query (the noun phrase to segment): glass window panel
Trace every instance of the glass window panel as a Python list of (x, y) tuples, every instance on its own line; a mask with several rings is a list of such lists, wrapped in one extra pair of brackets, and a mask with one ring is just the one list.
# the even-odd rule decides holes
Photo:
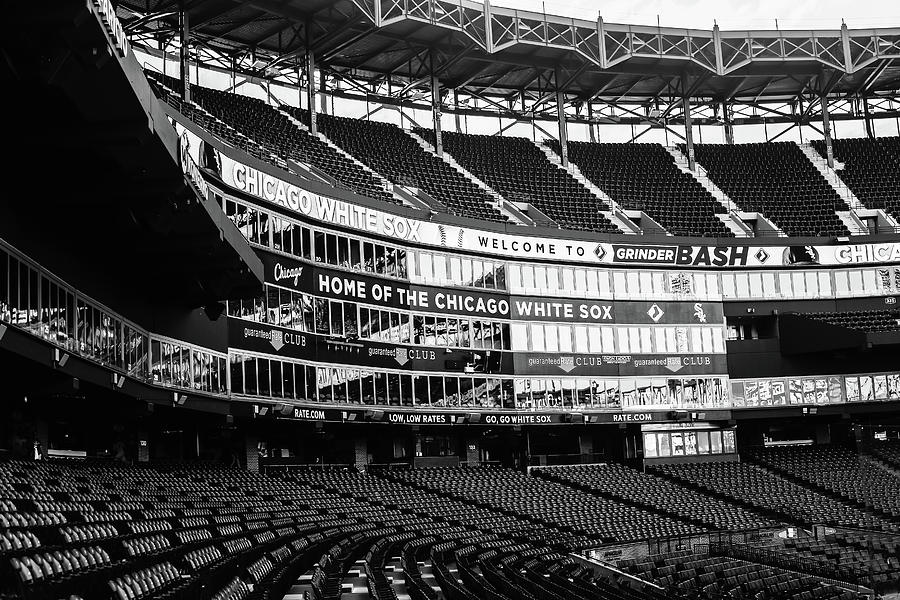
[(645, 433), (643, 437), (644, 441), (644, 456), (647, 458), (654, 458), (658, 457), (657, 440), (656, 441), (657, 435), (654, 433)]

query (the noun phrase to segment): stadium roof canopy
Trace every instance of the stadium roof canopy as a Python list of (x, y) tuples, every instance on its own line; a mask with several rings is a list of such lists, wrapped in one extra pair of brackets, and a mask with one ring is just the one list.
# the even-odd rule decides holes
[(884, 95), (895, 97), (900, 87), (900, 29), (866, 29), (724, 31), (613, 24), (509, 9), (467, 0), (119, 0), (118, 13), (132, 37), (166, 43), (178, 35), (180, 3), (187, 13), (192, 43), (231, 59), (240, 70), (257, 70), (262, 76), (276, 68), (299, 67), (311, 47), (318, 66), (362, 82), (406, 78), (411, 88), (437, 75), (443, 87), (483, 96), (512, 96), (523, 91), (540, 95), (561, 88), (573, 99), (618, 103), (643, 103), (656, 98), (689, 96), (706, 100), (751, 103), (763, 100), (786, 100), (808, 95), (848, 97)]

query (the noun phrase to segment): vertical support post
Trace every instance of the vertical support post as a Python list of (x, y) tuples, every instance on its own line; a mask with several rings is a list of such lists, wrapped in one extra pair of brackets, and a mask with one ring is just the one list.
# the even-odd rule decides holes
[(872, 126), (872, 121), (869, 109), (867, 100), (864, 96), (862, 99), (865, 126), (866, 134), (869, 139), (874, 139), (875, 137), (874, 130)]
[(247, 434), (244, 439), (244, 463), (248, 471), (253, 472), (259, 472), (259, 460), (258, 439), (256, 435), (252, 434)]
[(824, 96), (820, 97), (821, 106), (824, 138), (826, 150), (826, 158), (829, 168), (834, 168), (834, 158), (832, 142), (832, 135), (830, 117), (827, 98)]
[(477, 465), (480, 461), (480, 438), (475, 435), (467, 435), (465, 439), (466, 449), (466, 461), (470, 467)]
[(316, 101), (315, 76), (315, 59), (313, 51), (309, 45), (309, 38), (310, 36), (308, 24), (307, 27), (306, 69), (307, 79), (307, 103), (309, 111), (310, 119), (309, 127), (312, 134), (317, 136)]
[(150, 458), (149, 437), (145, 430), (138, 430), (137, 462), (142, 463), (148, 463)]
[(358, 471), (365, 471), (369, 462), (368, 457), (368, 443), (366, 438), (362, 437), (363, 438), (357, 438), (354, 442), (354, 464)]
[(696, 171), (696, 166), (692, 130), (692, 124), (690, 98), (685, 96), (682, 101), (684, 116), (686, 153), (688, 160), (688, 164), (691, 171)]
[(588, 100), (586, 105), (587, 107), (587, 113), (589, 133), (589, 138), (592, 143), (596, 143), (597, 137), (595, 129), (595, 125), (593, 122), (593, 105), (592, 101)]
[(457, 89), (453, 89), (453, 94), (454, 112), (456, 132), (459, 133), (463, 133), (461, 121), (459, 102), (459, 94)]
[(558, 133), (561, 151), (561, 162), (564, 168), (568, 166), (567, 131), (567, 125), (564, 110), (564, 92), (559, 86), (560, 80), (559, 71), (557, 71), (556, 78), (557, 85), (556, 98), (558, 122)]
[(191, 102), (190, 85), (189, 62), (189, 40), (190, 36), (189, 23), (189, 17), (185, 7), (185, 2), (180, 2), (180, 10), (179, 14), (180, 22), (179, 32), (180, 46), (180, 75), (182, 86), (182, 100), (186, 102)]
[(432, 112), (433, 128), (435, 136), (435, 149), (436, 153), (439, 157), (443, 156), (441, 117), (442, 117), (440, 83), (438, 76), (434, 73), (433, 62), (433, 56), (431, 59), (431, 82)]
[(734, 128), (730, 108), (728, 102), (722, 102), (722, 110), (725, 133), (725, 140), (727, 144), (732, 145), (734, 144)]

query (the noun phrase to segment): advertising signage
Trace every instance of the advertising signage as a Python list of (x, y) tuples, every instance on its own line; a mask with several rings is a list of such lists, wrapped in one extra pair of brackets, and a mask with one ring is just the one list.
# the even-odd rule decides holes
[(370, 305), (437, 313), (523, 321), (678, 325), (722, 324), (724, 317), (722, 304), (713, 302), (652, 302), (545, 298), (414, 285), (382, 278), (310, 265), (281, 256), (260, 252), (260, 257), (264, 265), (266, 282), (329, 299), (358, 302)]
[(422, 286), (367, 275), (308, 265), (289, 258), (263, 252), (259, 253), (264, 266), (266, 282), (287, 288), (334, 300), (350, 301), (396, 309), (417, 309), (427, 312), (495, 318), (508, 318), (510, 314), (509, 298), (504, 294)]
[(524, 321), (637, 324), (679, 325), (694, 324), (721, 324), (725, 318), (722, 303), (708, 302), (670, 302), (608, 301), (557, 299), (546, 299), (523, 296), (510, 297), (511, 319)]
[(512, 426), (576, 424), (582, 423), (613, 424), (646, 423), (657, 423), (671, 420), (671, 413), (666, 411), (646, 412), (564, 412), (479, 410), (475, 408), (465, 411), (450, 412), (431, 409), (411, 410), (386, 410), (362, 407), (350, 409), (307, 407), (286, 407), (281, 411), (275, 412), (273, 416), (279, 419), (308, 422), (324, 421), (333, 422), (381, 423), (392, 425), (459, 425)]
[(822, 245), (781, 245), (767, 246), (719, 244), (713, 245), (689, 244), (647, 244), (634, 241), (611, 242), (565, 239), (493, 232), (466, 226), (444, 224), (393, 214), (377, 209), (314, 193), (237, 161), (223, 153), (220, 160), (222, 181), (228, 186), (264, 201), (282, 206), (290, 213), (321, 223), (343, 227), (360, 233), (382, 236), (398, 242), (525, 260), (549, 260), (596, 265), (734, 269), (748, 267), (773, 268), (810, 265), (839, 266), (870, 264), (900, 264), (900, 242)]
[(463, 373), (466, 366), (476, 362), (482, 366), (482, 375), (487, 368), (492, 373), (512, 373), (512, 359), (510, 353), (484, 349), (458, 350), (431, 347), (395, 345), (371, 341), (332, 337), (231, 318), (228, 323), (229, 347), (237, 351), (246, 351), (290, 359), (314, 361), (339, 365), (351, 365), (355, 368), (431, 371), (443, 371)]
[(673, 355), (651, 354), (618, 355), (596, 354), (558, 354), (536, 353), (514, 353), (514, 372), (519, 375), (596, 376), (614, 377), (625, 376), (651, 376), (727, 374), (727, 363), (725, 354), (681, 354)]

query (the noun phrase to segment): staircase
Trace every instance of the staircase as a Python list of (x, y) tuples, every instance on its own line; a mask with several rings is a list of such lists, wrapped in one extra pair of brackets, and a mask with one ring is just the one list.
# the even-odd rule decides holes
[(717, 218), (730, 229), (736, 237), (752, 237), (752, 231), (746, 227), (736, 213), (737, 208), (729, 196), (710, 179), (705, 169), (700, 164), (695, 162), (696, 171), (690, 169), (688, 159), (677, 146), (665, 146), (666, 150), (673, 158), (677, 168), (692, 177), (722, 205), (729, 212), (725, 214), (716, 214)]
[(850, 210), (854, 210), (865, 209), (865, 207), (845, 183), (841, 179), (835, 170), (828, 166), (827, 160), (816, 151), (810, 143), (798, 144), (801, 150), (834, 190), (843, 200)]
[[(224, 130), (228, 131), (231, 136), (242, 141), (246, 146), (255, 148), (261, 156), (267, 156), (273, 164), (286, 170), (290, 170), (285, 159), (272, 153), (256, 141), (240, 132), (211, 113), (198, 104), (182, 100), (177, 92), (170, 88), (160, 79), (152, 78), (153, 82), (165, 91), (165, 97), (160, 99), (190, 120), (192, 112), (199, 114), (210, 121), (214, 122)], [(234, 146), (231, 142), (220, 135), (215, 136), (228, 146)]]
[[(358, 166), (368, 173), (380, 183), (385, 191), (393, 195), (394, 198), (400, 200), (404, 205), (409, 206), (408, 200), (404, 196), (400, 195), (396, 192), (394, 184), (362, 162), (335, 144), (322, 133), (318, 131), (315, 136), (333, 150)], [(311, 135), (312, 133), (307, 126), (298, 120), (283, 106), (279, 106), (278, 109), (295, 127)], [(418, 206), (412, 206), (415, 208), (421, 208)]]
[(481, 189), (494, 200), (489, 204), (515, 224), (520, 225), (534, 226), (535, 222), (526, 215), (513, 204), (505, 199), (504, 197), (467, 170), (461, 165), (445, 150), (439, 157), (435, 148), (426, 140), (411, 130), (403, 129), (404, 133), (408, 135), (425, 151), (439, 158)]
[(610, 209), (600, 212), (622, 232), (627, 234), (640, 233), (633, 224), (631, 220), (626, 216), (614, 200), (585, 176), (581, 172), (577, 165), (570, 161), (567, 167), (562, 164), (561, 159), (557, 153), (545, 143), (535, 141), (534, 143), (545, 155), (548, 161), (566, 172), (606, 206)]

